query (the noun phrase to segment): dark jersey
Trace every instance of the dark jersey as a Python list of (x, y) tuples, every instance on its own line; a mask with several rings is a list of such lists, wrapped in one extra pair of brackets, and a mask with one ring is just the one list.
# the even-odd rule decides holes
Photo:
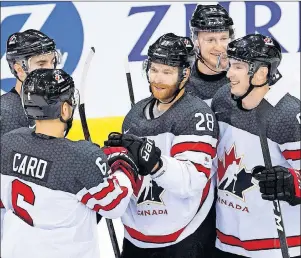
[[(84, 257), (99, 257), (96, 224), (95, 211), (106, 217), (116, 218), (120, 216), (126, 208), (132, 193), (131, 183), (125, 174), (120, 171), (114, 172), (114, 177), (109, 176), (110, 168), (107, 163), (107, 158), (98, 146), (86, 141), (80, 141), (74, 142), (64, 138), (57, 138), (34, 134), (29, 128), (21, 128), (3, 135), (1, 141), (1, 199), (5, 208), (3, 240), (6, 244), (2, 251), (9, 257), (41, 257), (41, 253), (53, 254), (51, 257), (76, 257), (80, 253)], [(20, 232), (13, 236), (10, 232)]]
[[(217, 150), (217, 183), (218, 189), (217, 210), (217, 237), (216, 246), (223, 251), (245, 256), (257, 258), (273, 257), (282, 258), (273, 210), (273, 201), (262, 200), (257, 181), (252, 178), (252, 170), (255, 166), (264, 164), (259, 135), (259, 126), (255, 115), (267, 99), (271, 103), (264, 110), (264, 120), (266, 124), (266, 133), (273, 166), (281, 166), (300, 170), (300, 161), (301, 157), (300, 146), (300, 100), (288, 94), (282, 96), (274, 87), (269, 91), (258, 107), (250, 111), (244, 111), (237, 108), (236, 103), (232, 100), (229, 85), (225, 85), (217, 92), (212, 102), (212, 108), (216, 115), (219, 125), (219, 142)], [(287, 202), (280, 202), (290, 254), (293, 257), (300, 255), (301, 238), (300, 233), (300, 206), (290, 206)], [(226, 218), (231, 218), (231, 224)]]
[(214, 95), (217, 91), (219, 89), (224, 85), (228, 83), (228, 80), (226, 76), (226, 72), (223, 72), (219, 74), (215, 75), (207, 75), (200, 72), (197, 68), (197, 60), (192, 67), (192, 69), (191, 74), (187, 83), (185, 87), (186, 91), (204, 100), (210, 107), (212, 99)]
[(175, 244), (193, 233), (202, 223), (208, 214), (214, 198), (214, 183), (211, 179), (211, 168), (212, 160), (215, 156), (215, 151), (217, 139), (217, 127), (213, 112), (203, 100), (189, 94), (185, 94), (166, 111), (158, 117), (153, 119), (147, 119), (145, 115), (146, 109), (150, 102), (155, 101), (151, 97), (137, 103), (126, 116), (123, 125), (123, 132), (153, 139), (162, 152), (163, 167), (153, 176), (140, 177), (134, 190), (134, 195), (126, 212), (122, 218), (126, 230), (125, 237), (135, 245), (142, 248), (162, 247)]
[(0, 136), (8, 132), (16, 129), (22, 127), (27, 127), (32, 126), (34, 125), (34, 121), (29, 121), (26, 115), (21, 102), (21, 99), (14, 87), (11, 91), (5, 94), (0, 97), (1, 109), (1, 123)]

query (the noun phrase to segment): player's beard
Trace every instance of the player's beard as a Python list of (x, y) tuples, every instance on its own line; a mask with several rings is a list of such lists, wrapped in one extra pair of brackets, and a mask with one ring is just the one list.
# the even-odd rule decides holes
[(167, 102), (174, 97), (175, 94), (177, 89), (176, 84), (172, 85), (162, 84), (156, 83), (152, 83), (150, 84), (152, 93), (154, 97), (155, 98), (163, 102)]

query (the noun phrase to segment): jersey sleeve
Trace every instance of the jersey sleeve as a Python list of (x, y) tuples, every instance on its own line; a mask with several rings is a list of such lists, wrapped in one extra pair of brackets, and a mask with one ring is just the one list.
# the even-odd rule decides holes
[(293, 169), (300, 170), (301, 152), (300, 148), (301, 140), (300, 104), (300, 100), (292, 97), (287, 101), (287, 105), (283, 109), (284, 111), (278, 115), (279, 119), (273, 129), (278, 132), (277, 142), (280, 149), (284, 157)]
[(98, 148), (88, 155), (88, 159), (85, 163), (83, 170), (77, 179), (80, 181), (81, 189), (77, 192), (76, 197), (84, 204), (101, 215), (108, 218), (116, 218), (121, 216), (125, 211), (130, 200), (130, 198), (133, 192), (130, 179), (121, 170), (117, 171), (112, 175), (110, 175), (111, 170), (107, 162), (107, 159), (104, 153), (97, 147), (94, 148)]
[(296, 104), (294, 108), (290, 108), (289, 112), (285, 112), (286, 115), (282, 115), (281, 124), (278, 129), (283, 137), (279, 137), (278, 145), (281, 151), (283, 156), (289, 165), (289, 169), (294, 177), (294, 183), (296, 196), (301, 197), (301, 191), (300, 172), (301, 152), (300, 148), (301, 144), (300, 115), (300, 101), (296, 99), (293, 99)]
[(201, 112), (196, 112), (192, 114), (190, 120), (185, 122), (188, 126), (181, 132), (184, 134), (180, 134), (174, 137), (170, 152), (170, 156), (166, 156), (162, 155), (163, 164), (161, 168), (153, 177), (157, 184), (175, 194), (183, 198), (194, 196), (195, 194), (203, 191), (206, 186), (208, 181), (212, 176), (212, 160), (216, 155), (217, 133), (217, 123), (214, 114), (209, 108)]
[(293, 169), (298, 170), (300, 170), (301, 155), (301, 151), (300, 148), (301, 144), (300, 119), (300, 114), (299, 112), (296, 116), (295, 120), (291, 121), (291, 123), (287, 124), (287, 133), (291, 133), (290, 138), (291, 136), (291, 141), (286, 142), (278, 144), (281, 151), (284, 157)]

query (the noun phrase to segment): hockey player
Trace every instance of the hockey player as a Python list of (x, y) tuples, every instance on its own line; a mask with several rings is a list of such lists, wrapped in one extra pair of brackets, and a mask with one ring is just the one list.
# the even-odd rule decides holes
[[(217, 225), (216, 258), (236, 258), (241, 257), (264, 258), (270, 257), (277, 258), (282, 258), (273, 209), (274, 207), (272, 200), (279, 199), (281, 207), (290, 257), (300, 257), (301, 238), (300, 233), (300, 206), (301, 202), (300, 185), (300, 100), (286, 93), (285, 89), (286, 85), (276, 88), (272, 87), (282, 77), (277, 69), (281, 60), (281, 48), (276, 40), (259, 34), (251, 34), (233, 41), (229, 44), (227, 52), (230, 62), (230, 67), (226, 75), (230, 80), (230, 84), (222, 87), (216, 94), (212, 102), (212, 108), (216, 115), (219, 125), (219, 142), (217, 150), (218, 162), (217, 178), (218, 196), (216, 208), (217, 216)], [(265, 166), (259, 137), (262, 121), (264, 121), (273, 168), (268, 171)]]
[(132, 185), (137, 177), (137, 167), (126, 152), (116, 152), (114, 158), (107, 162), (107, 157), (99, 147), (87, 141), (79, 141), (73, 142), (63, 137), (70, 126), (76, 104), (74, 83), (72, 78), (61, 69), (37, 69), (29, 74), (23, 84), (22, 99), (26, 113), (29, 118), (35, 119), (36, 125), (35, 131), (29, 128), (19, 128), (4, 135), (1, 139), (1, 197), (5, 208), (3, 241), (1, 245), (3, 258), (64, 258), (68, 257), (77, 258), (99, 258), (99, 248), (95, 216), (96, 211), (104, 217), (113, 218), (121, 216), (124, 212), (128, 204), (133, 191)]
[(228, 13), (221, 5), (217, 4), (218, 5), (197, 5), (190, 22), (191, 37), (195, 45), (196, 59), (192, 67), (192, 72), (186, 87), (188, 91), (204, 100), (209, 106), (214, 95), (219, 88), (228, 83), (228, 80), (226, 76), (226, 68), (228, 64), (228, 60), (225, 58), (227, 46), (230, 40), (234, 38), (233, 22)]
[[(54, 41), (40, 31), (30, 29), (20, 33), (15, 33), (9, 36), (7, 43), (7, 50), (6, 57), (11, 71), (17, 79), (16, 85), (12, 89), (11, 91), (5, 94), (0, 97), (1, 113), (0, 138), (4, 134), (12, 130), (22, 127), (34, 127), (34, 121), (29, 121), (22, 106), (20, 97), (21, 85), (29, 72), (39, 68), (53, 68), (55, 67), (59, 57), (55, 49), (55, 45)], [(1, 217), (4, 217), (5, 210), (0, 200)], [(3, 230), (1, 225), (1, 240)]]
[(125, 237), (123, 245), (123, 258), (136, 257), (163, 257), (184, 258), (209, 257), (214, 248), (215, 236), (215, 219), (211, 215), (215, 184), (211, 179), (211, 166), (215, 151), (217, 139), (217, 125), (213, 113), (206, 103), (197, 97), (185, 93), (184, 87), (190, 72), (189, 58), (193, 49), (193, 44), (190, 38), (177, 36), (169, 32), (161, 37), (148, 49), (148, 58), (145, 64), (146, 73), (150, 86), (152, 96), (137, 103), (126, 116), (122, 127), (124, 134), (111, 134), (105, 144), (109, 146), (125, 146), (134, 157), (135, 163), (139, 165), (139, 177), (129, 205), (122, 219), (125, 229)]
[(32, 71), (39, 68), (55, 68), (59, 58), (58, 54), (55, 49), (55, 44), (54, 40), (50, 38), (42, 32), (31, 29), (23, 32), (17, 32), (8, 37), (6, 58), (12, 73), (16, 77), (17, 81), (15, 87), (13, 87), (11, 91), (1, 96), (1, 126), (0, 133), (1, 137), (3, 134), (15, 129), (22, 127), (34, 126), (34, 122), (28, 120), (24, 112), (21, 102), (20, 96), (21, 86), (27, 75)]

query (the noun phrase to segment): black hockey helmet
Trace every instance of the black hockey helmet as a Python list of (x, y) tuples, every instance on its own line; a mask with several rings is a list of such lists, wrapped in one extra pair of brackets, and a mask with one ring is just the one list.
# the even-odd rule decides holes
[(25, 72), (28, 72), (28, 59), (31, 57), (52, 52), (56, 53), (56, 57), (54, 69), (59, 61), (59, 56), (56, 50), (56, 46), (54, 40), (48, 37), (48, 36), (41, 32), (33, 29), (30, 29), (23, 32), (18, 32), (10, 35), (7, 41), (7, 47), (6, 58), (10, 67), (12, 73), (17, 77), (17, 74), (13, 66), (17, 61), (21, 61), (22, 67)]
[[(65, 102), (72, 106), (74, 111), (77, 104), (77, 99), (78, 95), (76, 95), (74, 82), (72, 77), (64, 71), (60, 69), (37, 69), (28, 74), (22, 85), (22, 89), (21, 96), (23, 106), (27, 115), (29, 119), (38, 120), (45, 120), (61, 118), (61, 105)], [(60, 120), (63, 122), (68, 122), (64, 121)]]
[(274, 84), (282, 77), (277, 68), (282, 60), (281, 48), (278, 42), (270, 37), (259, 34), (250, 34), (235, 40), (229, 43), (227, 50), (227, 54), (229, 58), (231, 58), (248, 63), (249, 65), (249, 75), (252, 77), (261, 66), (265, 66), (269, 68), (268, 78), (268, 82), (270, 86)]
[(224, 7), (219, 4), (215, 5), (204, 5), (198, 4), (194, 12), (190, 21), (191, 35), (194, 41), (196, 35), (197, 37), (197, 32), (201, 31), (218, 32), (225, 31), (229, 31), (231, 39), (234, 37), (233, 22), (232, 18), (229, 15), (227, 11)]
[(190, 58), (193, 56), (192, 51), (194, 46), (192, 40), (188, 37), (184, 37), (178, 36), (172, 33), (167, 33), (157, 39), (156, 42), (151, 45), (148, 50), (148, 60), (151, 62), (156, 62), (175, 67), (179, 67), (186, 68), (190, 66)]
[(181, 83), (184, 79), (186, 74), (186, 69), (189, 68), (192, 61), (194, 57), (194, 45), (191, 39), (187, 37), (178, 36), (172, 33), (167, 33), (158, 38), (148, 49), (148, 59), (144, 63), (144, 68), (146, 71), (147, 78), (150, 83), (148, 73), (152, 62), (163, 64), (175, 67), (179, 67), (177, 87), (177, 90), (173, 99), (169, 103), (173, 101), (180, 91), (179, 87)]

